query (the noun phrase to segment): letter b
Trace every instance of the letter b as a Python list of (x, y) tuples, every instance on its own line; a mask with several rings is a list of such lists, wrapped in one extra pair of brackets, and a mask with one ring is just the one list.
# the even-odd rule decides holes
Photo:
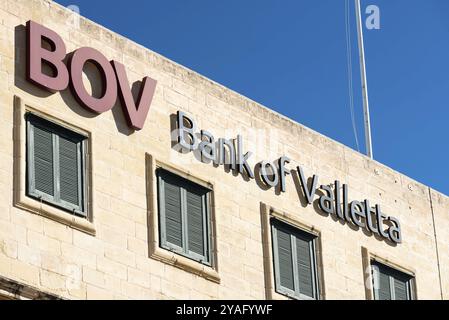
[[(66, 89), (69, 83), (69, 76), (68, 71), (63, 61), (66, 55), (66, 47), (61, 37), (53, 31), (41, 25), (30, 20), (27, 24), (27, 78), (31, 81), (43, 88), (51, 92), (60, 91)], [(53, 71), (54, 76), (50, 76), (42, 72), (42, 64), (44, 61)], [(42, 47), (42, 40), (44, 40), (50, 44), (52, 51), (48, 50)]]
[[(191, 151), (197, 149), (198, 145), (198, 139), (195, 134), (196, 129), (196, 125), (193, 120), (188, 118), (184, 112), (178, 111), (177, 115), (178, 129), (178, 143), (183, 149)], [(185, 124), (186, 121), (190, 127), (187, 127)]]

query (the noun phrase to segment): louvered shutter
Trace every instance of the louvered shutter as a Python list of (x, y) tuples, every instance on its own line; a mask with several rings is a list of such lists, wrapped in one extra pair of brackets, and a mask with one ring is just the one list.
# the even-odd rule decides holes
[(294, 275), (292, 259), (292, 248), (291, 235), (281, 229), (277, 228), (276, 232), (277, 234), (277, 247), (279, 270), (279, 277), (280, 285), (293, 291), (294, 291)]
[(298, 274), (298, 278), (299, 290), (300, 294), (305, 295), (309, 297), (314, 297), (313, 286), (313, 275), (312, 270), (311, 251), (311, 247), (310, 240), (297, 237), (296, 240), (297, 262)]
[(175, 178), (168, 175), (164, 175), (162, 183), (164, 187), (164, 207), (165, 222), (164, 220), (165, 228), (165, 237), (167, 242), (181, 248), (183, 247), (182, 224), (182, 216), (181, 193), (181, 189), (179, 185)]
[(383, 266), (378, 266), (379, 270), (378, 274), (379, 278), (378, 285), (379, 287), (377, 291), (378, 295), (377, 299), (380, 300), (390, 300), (392, 299), (391, 294), (390, 277)]
[(205, 254), (205, 250), (203, 213), (203, 202), (205, 197), (199, 189), (193, 187), (189, 190), (186, 191), (187, 224), (188, 244), (188, 250), (199, 255), (204, 256)]
[(78, 150), (81, 144), (60, 136), (59, 139), (59, 167), (60, 189), (60, 199), (76, 206), (80, 206), (79, 183), (80, 185), (79, 168)]
[(411, 295), (410, 284), (413, 277), (405, 273), (399, 271), (388, 266), (386, 266), (376, 262), (373, 263), (373, 268), (378, 268), (378, 272), (379, 280), (378, 287), (374, 286), (375, 292), (375, 299), (380, 300), (407, 300), (411, 299)]
[(84, 156), (84, 143), (85, 137), (49, 121), (28, 113), (27, 118), (27, 195), (61, 208), (77, 215), (87, 216), (87, 212), (84, 209)]
[(408, 293), (407, 282), (397, 278), (394, 279), (394, 283), (395, 289), (394, 287), (395, 296), (395, 300), (407, 300), (408, 298)]
[(157, 173), (159, 181), (159, 201), (161, 236), (161, 246), (166, 249), (174, 251), (179, 254), (208, 265), (211, 265), (210, 248), (210, 236), (208, 228), (209, 222), (208, 194), (210, 190), (203, 187), (163, 169), (158, 169)]
[(28, 151), (33, 152), (34, 160), (34, 183), (35, 189), (50, 196), (54, 197), (54, 173), (53, 150), (53, 140), (52, 133), (37, 126), (33, 126), (33, 150)]

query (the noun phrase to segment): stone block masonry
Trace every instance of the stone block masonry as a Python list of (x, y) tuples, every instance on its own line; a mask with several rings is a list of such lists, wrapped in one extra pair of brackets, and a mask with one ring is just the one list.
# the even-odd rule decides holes
[[(69, 299), (258, 299), (268, 297), (271, 261), (267, 261), (262, 203), (293, 223), (306, 226), (320, 235), (321, 277), (325, 299), (366, 299), (364, 252), (414, 273), (417, 299), (449, 299), (449, 234), (448, 197), (295, 122), (97, 24), (81, 16), (77, 25), (73, 25), (73, 12), (49, 0), (2, 0), (0, 4), (0, 280), (0, 288), (8, 288), (12, 280), (34, 289), (25, 294), (31, 297), (59, 297)], [(120, 99), (112, 99), (110, 111), (98, 114), (91, 112), (67, 89), (51, 93), (28, 81), (26, 76), (27, 42), (26, 24), (30, 20), (56, 32), (64, 42), (67, 54), (81, 47), (90, 47), (101, 53), (108, 61), (114, 60), (124, 68), (129, 86), (148, 77), (157, 81), (144, 125), (135, 124), (128, 96), (128, 110)], [(150, 257), (153, 233), (157, 228), (149, 217), (157, 210), (157, 195), (151, 184), (154, 178), (146, 162), (147, 155), (196, 181), (203, 181), (213, 186), (213, 198), (216, 275), (212, 281), (194, 267), (180, 267), (179, 263)], [(21, 108), (38, 113), (58, 123), (85, 132), (89, 140), (89, 216), (81, 222), (62, 210), (49, 208), (35, 199), (19, 196), (25, 192), (25, 162), (22, 151), (26, 143)], [(276, 159), (265, 155), (287, 156), (290, 160), (283, 193), (275, 188), (260, 188), (256, 180), (227, 172), (226, 167), (199, 162), (192, 153), (182, 154), (172, 148), (171, 130), (178, 111), (184, 112), (215, 136), (231, 140), (242, 134), (245, 151), (255, 154), (247, 161), (253, 170), (256, 160)], [(306, 181), (316, 173), (322, 186), (340, 183), (349, 185), (348, 202), (370, 200), (370, 206), (380, 205), (384, 214), (400, 220), (401, 242), (384, 241), (368, 230), (354, 228), (353, 223), (324, 214), (315, 204), (308, 204), (297, 173), (293, 174), (297, 166), (303, 169)], [(87, 94), (94, 94), (102, 79), (91, 66), (86, 66), (78, 84), (85, 87)], [(249, 132), (256, 132), (254, 144), (249, 143)], [(355, 215), (362, 215), (362, 207), (354, 206)], [(287, 298), (276, 294), (274, 298)]]

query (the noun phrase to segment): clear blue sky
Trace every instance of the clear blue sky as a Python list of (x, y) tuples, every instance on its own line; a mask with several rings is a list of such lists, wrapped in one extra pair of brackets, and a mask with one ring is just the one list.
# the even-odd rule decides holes
[[(125, 1), (57, 0), (62, 5), (77, 5), (82, 15), (218, 82), (352, 148), (356, 149), (349, 108), (345, 26), (345, 0), (177, 0), (151, 1), (129, 0)], [(449, 0), (362, 0), (362, 8), (375, 3), (381, 10), (381, 30), (365, 30), (365, 43), (372, 126), (374, 159), (444, 193), (449, 195), (448, 152), (449, 125)], [(350, 0), (353, 44), (354, 85), (356, 120), (361, 150), (364, 151), (363, 120), (353, 1)]]

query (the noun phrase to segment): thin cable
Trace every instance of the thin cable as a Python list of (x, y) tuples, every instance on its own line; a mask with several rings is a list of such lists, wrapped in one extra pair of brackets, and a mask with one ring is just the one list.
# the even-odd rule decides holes
[(350, 13), (349, 0), (345, 0), (345, 21), (346, 43), (347, 66), (348, 82), (348, 86), (349, 104), (351, 119), (357, 150), (360, 152), (357, 129), (355, 118), (354, 107), (353, 82), (353, 76), (352, 57), (351, 42), (352, 42), (351, 38), (350, 17)]
[(434, 231), (435, 245), (437, 264), (439, 277), (439, 281), (440, 289), (441, 299), (444, 300), (443, 292), (442, 288), (443, 288), (441, 279), (441, 275), (440, 260), (438, 246), (438, 241), (436, 229), (435, 224), (434, 210), (432, 196), (431, 188), (429, 187), (428, 186), (429, 196), (430, 206), (432, 218), (432, 222)]

